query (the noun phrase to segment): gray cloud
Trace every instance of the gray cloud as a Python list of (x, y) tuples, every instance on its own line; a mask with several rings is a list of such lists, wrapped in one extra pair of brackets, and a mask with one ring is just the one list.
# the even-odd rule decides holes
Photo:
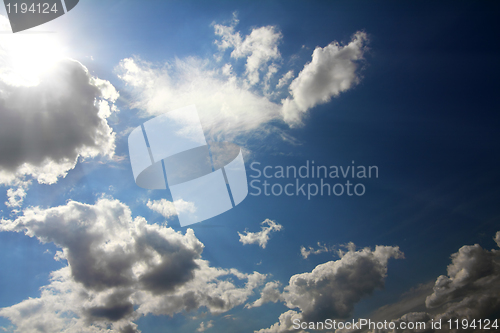
[[(447, 275), (440, 275), (432, 285), (424, 285), (411, 292), (411, 294), (395, 304), (385, 306), (374, 312), (372, 317), (376, 320), (391, 320), (391, 315), (400, 316), (393, 320), (397, 325), (402, 322), (414, 322), (418, 321), (427, 323), (424, 332), (456, 332), (448, 327), (447, 321), (458, 319), (460, 324), (462, 319), (466, 319), (470, 321), (474, 319), (497, 319), (500, 315), (500, 271), (500, 250), (496, 249), (489, 251), (476, 244), (463, 246), (451, 256), (451, 263), (447, 268)], [(493, 330), (475, 328), (460, 330), (464, 332), (490, 332)], [(438, 322), (442, 323), (442, 329), (431, 329), (431, 322)], [(377, 333), (394, 332), (390, 330), (377, 330)], [(421, 332), (421, 330), (412, 330), (408, 329), (404, 332)], [(402, 315), (401, 310), (411, 311)], [(497, 240), (499, 233), (493, 238)], [(395, 332), (403, 332), (402, 330), (396, 330)]]
[[(137, 328), (133, 321), (143, 315), (150, 313), (157, 315), (171, 315), (184, 311), (193, 311), (202, 307), (213, 313), (221, 313), (244, 303), (257, 287), (264, 283), (266, 276), (257, 272), (246, 274), (234, 269), (223, 269), (212, 267), (201, 256), (204, 247), (190, 228), (183, 234), (165, 226), (151, 225), (142, 217), (132, 218), (130, 208), (117, 200), (103, 198), (93, 205), (70, 201), (66, 205), (45, 209), (36, 207), (23, 210), (23, 215), (13, 220), (1, 220), (0, 231), (12, 231), (23, 232), (44, 242), (52, 242), (62, 249), (55, 256), (55, 260), (67, 260), (69, 265), (53, 273), (50, 284), (43, 287), (40, 298), (31, 298), (0, 310), (0, 315), (9, 318), (19, 332), (27, 333), (43, 331), (72, 332), (80, 331), (91, 332), (136, 332)], [(244, 282), (244, 286), (236, 286), (234, 280)], [(106, 330), (108, 326), (112, 327), (111, 331)]]
[(319, 242), (317, 242), (317, 249), (314, 249), (314, 248), (310, 246), (306, 249), (306, 247), (302, 246), (301, 246), (300, 250), (301, 256), (305, 259), (306, 259), (311, 255), (317, 255), (322, 253), (331, 252), (335, 249), (332, 247), (327, 247), (326, 244), (322, 244)]
[(42, 76), (38, 84), (30, 86), (14, 86), (0, 80), (0, 183), (11, 183), (14, 178), (25, 175), (32, 175), (41, 183), (53, 183), (57, 181), (57, 177), (64, 176), (68, 170), (74, 167), (78, 157), (93, 157), (99, 154), (109, 156), (114, 152), (114, 135), (106, 120), (113, 108), (104, 99), (114, 102), (119, 95), (108, 81), (92, 78), (85, 67), (78, 62), (69, 59), (60, 61), (52, 70)]
[(374, 290), (383, 287), (387, 271), (387, 263), (390, 258), (403, 258), (403, 254), (398, 247), (378, 246), (373, 251), (367, 248), (357, 251), (351, 246), (342, 256), (339, 260), (326, 262), (315, 267), (311, 272), (293, 275), (282, 294), (286, 306), (291, 309), (297, 308), (301, 311), (290, 310), (280, 316), (279, 322), (267, 329), (263, 329), (258, 332), (288, 332), (291, 328), (292, 320), (298, 318), (304, 321), (323, 321), (329, 318), (345, 319), (351, 315), (355, 304), (363, 298), (372, 294)]
[[(470, 246), (464, 246), (456, 253), (452, 255), (452, 262), (447, 269), (448, 276), (443, 275), (438, 277), (433, 288), (434, 292), (426, 300), (426, 307), (433, 308), (439, 306), (451, 301), (469, 296), (473, 294), (477, 296), (483, 295), (483, 298), (490, 294), (495, 290), (500, 291), (500, 251), (496, 250), (489, 251), (484, 249), (477, 244)], [(500, 300), (497, 305), (500, 305)]]

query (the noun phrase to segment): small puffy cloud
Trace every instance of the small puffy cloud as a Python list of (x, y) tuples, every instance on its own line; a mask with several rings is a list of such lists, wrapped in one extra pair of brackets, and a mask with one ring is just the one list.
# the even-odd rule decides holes
[(498, 247), (500, 247), (500, 232), (499, 230), (496, 234), (494, 239)]
[(209, 320), (205, 325), (205, 322), (201, 322), (199, 327), (198, 327), (196, 331), (199, 332), (204, 332), (205, 330), (210, 328), (213, 327), (213, 320)]
[(287, 332), (292, 329), (292, 320), (297, 318), (303, 321), (323, 321), (329, 318), (345, 319), (351, 315), (355, 304), (363, 298), (372, 294), (374, 290), (382, 288), (387, 272), (387, 265), (390, 258), (403, 258), (403, 254), (398, 247), (384, 246), (378, 246), (372, 251), (368, 247), (356, 252), (352, 246), (339, 260), (326, 262), (315, 267), (311, 272), (293, 275), (290, 279), (289, 283), (284, 289), (282, 296), (286, 306), (291, 309), (299, 308), (300, 312), (291, 310), (281, 315), (279, 321), (267, 329), (260, 330), (259, 332)]
[(4, 202), (6, 206), (15, 209), (21, 206), (27, 194), (27, 189), (31, 183), (31, 181), (17, 181), (15, 185), (15, 187), (12, 187), (7, 190), (7, 195), (8, 201)]
[(487, 318), (494, 314), (498, 315), (500, 312), (500, 301), (497, 296), (500, 294), (500, 250), (494, 250), (490, 251), (483, 249), (480, 245), (476, 244), (471, 246), (464, 246), (451, 256), (452, 261), (447, 270), (447, 275), (442, 275), (438, 277), (435, 283), (432, 294), (428, 296), (425, 303), (428, 308), (435, 308), (443, 305), (447, 308), (447, 312), (470, 317), (475, 314), (475, 318)]
[(287, 123), (294, 125), (301, 123), (301, 118), (306, 111), (317, 105), (326, 103), (341, 93), (350, 89), (360, 81), (360, 77), (358, 72), (359, 66), (359, 62), (363, 60), (364, 53), (366, 52), (366, 44), (368, 39), (366, 33), (358, 31), (347, 45), (342, 46), (337, 42), (333, 42), (323, 48), (317, 47), (313, 52), (311, 62), (305, 65), (303, 69), (290, 85), (290, 90), (291, 96), (282, 101), (284, 118)]
[(238, 232), (240, 238), (240, 242), (245, 245), (248, 244), (257, 244), (263, 248), (265, 248), (270, 237), (269, 235), (273, 232), (280, 231), (283, 227), (279, 224), (269, 219), (267, 219), (261, 223), (262, 227), (260, 232), (251, 233), (251, 232), (245, 231), (245, 235)]
[(183, 234), (165, 226), (151, 225), (141, 216), (133, 219), (129, 207), (117, 200), (103, 198), (93, 205), (70, 201), (66, 205), (45, 209), (37, 207), (25, 209), (22, 215), (13, 220), (1, 220), (0, 230), (22, 232), (43, 242), (51, 242), (63, 250), (56, 254), (57, 259), (67, 261), (67, 266), (51, 273), (51, 283), (41, 288), (41, 297), (28, 299), (0, 310), (0, 316), (7, 317), (17, 328), (16, 332), (31, 333), (42, 331), (73, 332), (138, 332), (134, 321), (141, 316), (151, 313), (157, 315), (173, 315), (177, 313), (195, 311), (201, 307), (212, 313), (222, 313), (245, 303), (254, 290), (264, 283), (266, 276), (257, 272), (246, 274), (234, 269), (223, 269), (212, 267), (201, 256), (204, 246), (196, 237), (190, 228)]
[(281, 293), (279, 289), (281, 285), (278, 281), (271, 281), (273, 282), (268, 282), (262, 290), (261, 293), (261, 297), (251, 304), (247, 304), (246, 303), (245, 308), (249, 308), (258, 307), (266, 303), (272, 302), (275, 303), (279, 301), (283, 300)]
[(183, 211), (191, 212), (195, 212), (195, 205), (191, 202), (187, 202), (181, 199), (174, 202), (169, 201), (165, 199), (149, 201), (148, 199), (147, 207), (163, 216), (168, 219), (169, 218), (177, 215), (178, 211), (176, 210), (180, 210), (179, 212), (185, 212)]

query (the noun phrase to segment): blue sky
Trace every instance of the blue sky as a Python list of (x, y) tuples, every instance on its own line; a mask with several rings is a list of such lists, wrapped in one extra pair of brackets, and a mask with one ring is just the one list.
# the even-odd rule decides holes
[[(22, 33), (11, 34), (4, 7), (0, 13), (0, 214), (0, 328), (7, 332), (296, 332), (292, 321), (351, 320), (361, 318), (399, 322), (458, 319), (496, 319), (500, 314), (499, 218), (498, 74), (498, 4), (489, 1), (467, 2), (435, 2), (217, 1), (106, 1), (82, 0), (73, 10), (55, 20)], [(253, 168), (317, 165), (342, 167), (377, 166), (378, 178), (324, 178), (329, 184), (362, 183), (365, 189), (363, 195), (291, 195), (251, 195), (227, 213), (181, 228), (169, 190), (145, 190), (135, 184), (130, 162), (127, 137), (133, 129), (152, 118), (195, 103), (207, 141), (230, 141), (242, 147), (248, 180), (267, 181), (281, 188), (290, 183), (321, 184), (319, 179), (259, 177)]]

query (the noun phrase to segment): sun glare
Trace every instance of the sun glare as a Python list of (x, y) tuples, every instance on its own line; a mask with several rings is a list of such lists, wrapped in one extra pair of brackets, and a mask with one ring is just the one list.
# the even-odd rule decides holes
[(2, 79), (10, 84), (15, 85), (33, 86), (38, 84), (41, 76), (51, 70), (58, 61), (64, 58), (64, 50), (57, 38), (57, 34), (53, 33), (48, 33), (33, 31), (23, 33), (9, 34), (5, 33), (0, 35), (0, 75)]

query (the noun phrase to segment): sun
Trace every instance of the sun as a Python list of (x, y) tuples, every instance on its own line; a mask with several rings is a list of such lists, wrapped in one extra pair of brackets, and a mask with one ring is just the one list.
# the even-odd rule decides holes
[(42, 75), (50, 71), (61, 59), (65, 58), (65, 51), (57, 37), (57, 33), (48, 33), (33, 31), (23, 33), (9, 34), (5, 33), (0, 35), (0, 77), (3, 81), (16, 86), (30, 86), (37, 85)]

